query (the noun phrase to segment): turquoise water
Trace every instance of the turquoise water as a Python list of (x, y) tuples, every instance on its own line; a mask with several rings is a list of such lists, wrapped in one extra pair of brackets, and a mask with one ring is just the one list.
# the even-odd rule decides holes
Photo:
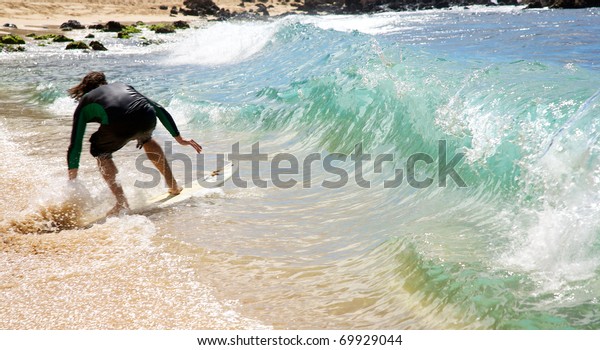
[[(105, 53), (74, 53), (51, 47), (31, 47), (27, 53), (0, 56), (4, 102), (21, 103), (43, 115), (18, 121), (4, 114), (3, 128), (8, 138), (19, 144), (25, 124), (36, 137), (50, 132), (53, 142), (27, 153), (28, 158), (63, 147), (49, 176), (62, 177), (61, 160), (73, 106), (63, 92), (89, 70), (104, 70), (109, 80), (125, 81), (167, 106), (186, 134), (200, 141), (209, 155), (229, 151), (236, 141), (246, 153), (255, 141), (270, 158), (285, 151), (301, 161), (309, 155), (351, 154), (359, 143), (367, 154), (391, 154), (394, 160), (383, 165), (381, 173), (374, 173), (373, 162), (365, 164), (364, 177), (371, 181), (371, 188), (362, 188), (354, 181), (355, 169), (352, 162), (337, 163), (350, 174), (347, 185), (332, 189), (321, 186), (324, 180), (336, 181), (338, 177), (317, 164), (308, 184), (297, 174), (298, 184), (288, 189), (273, 187), (268, 165), (262, 166), (257, 174), (270, 185), (245, 189), (229, 185), (221, 192), (169, 211), (148, 215), (158, 234), (185, 246), (172, 252), (193, 259), (219, 298), (239, 301), (239, 312), (276, 328), (385, 328), (600, 329), (600, 145), (598, 141), (600, 102), (600, 13), (597, 9), (525, 11), (509, 7), (350, 16), (293, 16), (269, 21), (205, 23), (158, 46), (137, 47), (135, 42), (103, 37), (110, 50)], [(430, 154), (433, 165), (418, 164), (416, 179), (433, 178), (433, 185), (421, 189), (410, 186), (406, 179), (394, 189), (382, 185), (416, 153)], [(447, 187), (438, 186), (438, 140), (446, 141), (448, 162), (457, 153), (465, 155), (455, 169), (467, 186), (461, 188), (449, 177)], [(125, 186), (140, 176), (131, 165), (122, 174)], [(241, 174), (250, 181), (250, 163), (240, 164)], [(137, 154), (125, 150), (123, 161), (131, 163)], [(158, 128), (157, 137), (168, 140), (165, 130)]]

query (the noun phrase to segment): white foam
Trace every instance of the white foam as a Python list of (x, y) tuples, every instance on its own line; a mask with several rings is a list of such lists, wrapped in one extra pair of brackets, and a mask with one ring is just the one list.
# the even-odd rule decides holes
[(486, 160), (494, 155), (512, 126), (512, 120), (500, 107), (492, 108), (497, 102), (494, 95), (489, 95), (492, 99), (486, 98), (482, 101), (477, 97), (465, 97), (473, 94), (469, 91), (465, 91), (472, 81), (477, 81), (484, 70), (471, 75), (465, 84), (455, 95), (451, 97), (448, 103), (438, 108), (435, 123), (447, 133), (459, 137), (471, 136), (471, 146), (465, 149), (466, 160), (472, 163)]
[(561, 288), (565, 283), (587, 279), (593, 277), (596, 270), (600, 265), (600, 259), (594, 256), (592, 247), (596, 239), (597, 229), (600, 223), (598, 219), (598, 206), (591, 205), (586, 208), (584, 203), (583, 206), (573, 206), (565, 208), (557, 208), (547, 207), (540, 211), (522, 214), (533, 216), (534, 222), (530, 226), (524, 228), (524, 233), (520, 228), (515, 231), (525, 235), (523, 242), (517, 245), (514, 251), (504, 257), (504, 264), (532, 273), (542, 284), (542, 288), (546, 290), (556, 290)]
[(270, 22), (266, 23), (260, 22), (228, 23), (222, 22), (203, 29), (199, 29), (183, 41), (174, 45), (172, 54), (166, 60), (166, 64), (178, 65), (191, 64), (195, 65), (214, 66), (238, 63), (254, 56), (270, 43), (279, 26), (278, 22)]
[(77, 102), (73, 99), (67, 96), (63, 96), (56, 99), (50, 104), (47, 107), (48, 111), (55, 115), (59, 116), (72, 115), (73, 111), (77, 108)]
[(591, 279), (600, 266), (600, 259), (597, 255), (597, 243), (600, 226), (599, 186), (600, 180), (597, 168), (597, 154), (593, 145), (584, 147), (589, 135), (573, 138), (569, 145), (556, 145), (541, 159), (528, 168), (532, 188), (541, 188), (543, 192), (541, 199), (542, 207), (522, 210), (518, 217), (519, 221), (514, 228), (515, 245), (512, 251), (504, 257), (506, 263), (524, 270), (530, 272), (542, 282), (542, 287), (547, 290), (556, 290), (570, 282)]
[(300, 22), (304, 24), (310, 24), (325, 30), (332, 30), (344, 32), (351, 32), (356, 31), (371, 35), (377, 35), (395, 33), (411, 30), (418, 28), (427, 23), (438, 21), (441, 16), (451, 12), (468, 12), (479, 13), (490, 12), (505, 13), (518, 12), (522, 7), (515, 7), (505, 6), (499, 7), (473, 6), (467, 9), (460, 7), (450, 9), (438, 10), (429, 10), (413, 12), (387, 12), (374, 14), (356, 15), (328, 15), (316, 17), (312, 16), (301, 16)]
[(353, 15), (341, 16), (336, 16), (306, 17), (301, 20), (301, 23), (310, 24), (325, 30), (332, 30), (346, 32), (358, 31), (359, 32), (372, 35), (379, 34), (386, 34), (414, 28), (411, 26), (406, 26), (406, 22), (407, 18), (398, 14), (390, 13), (375, 15), (363, 15), (357, 16)]

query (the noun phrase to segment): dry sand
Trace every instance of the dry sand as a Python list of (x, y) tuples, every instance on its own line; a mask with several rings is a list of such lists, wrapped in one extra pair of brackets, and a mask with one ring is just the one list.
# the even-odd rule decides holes
[[(8, 23), (14, 24), (21, 30), (54, 30), (63, 23), (71, 19), (77, 20), (86, 25), (102, 23), (112, 20), (124, 23), (142, 21), (147, 23), (160, 22), (171, 22), (177, 20), (184, 20), (191, 21), (199, 18), (192, 16), (186, 16), (179, 14), (175, 16), (170, 15), (171, 6), (182, 7), (184, 1), (156, 0), (36, 0), (31, 1), (5, 0), (0, 0), (0, 26)], [(216, 0), (215, 3), (221, 8), (239, 12), (257, 9), (254, 3), (246, 3), (244, 7), (239, 6), (242, 0)], [(270, 15), (276, 15), (296, 9), (282, 0), (267, 0), (266, 6), (274, 5), (274, 8), (269, 8)], [(1, 26), (0, 32), (15, 32)], [(160, 10), (161, 5), (167, 5), (169, 10)]]

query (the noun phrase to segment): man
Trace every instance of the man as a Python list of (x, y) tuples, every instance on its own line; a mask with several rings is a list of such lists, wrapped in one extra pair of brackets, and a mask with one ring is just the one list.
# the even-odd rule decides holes
[(107, 84), (104, 72), (89, 72), (79, 84), (68, 90), (70, 96), (80, 101), (74, 113), (71, 140), (67, 155), (68, 167), (68, 176), (70, 180), (76, 179), (78, 170), (83, 138), (87, 123), (96, 122), (101, 124), (99, 128), (90, 138), (91, 145), (90, 152), (97, 160), (100, 172), (116, 198), (116, 204), (106, 215), (116, 215), (130, 208), (122, 188), (116, 180), (117, 169), (112, 159), (112, 153), (120, 149), (130, 141), (137, 140), (137, 148), (144, 148), (148, 157), (163, 176), (171, 194), (176, 195), (180, 193), (181, 189), (174, 178), (161, 147), (151, 136), (156, 124), (157, 117), (179, 144), (192, 146), (199, 154), (203, 148), (193, 140), (187, 140), (182, 138), (172, 117), (164, 108), (144, 96), (128, 85), (120, 83)]

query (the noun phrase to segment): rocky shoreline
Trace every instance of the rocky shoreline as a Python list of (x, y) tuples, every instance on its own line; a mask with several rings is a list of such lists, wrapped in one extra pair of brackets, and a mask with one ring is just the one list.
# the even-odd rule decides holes
[(561, 8), (570, 9), (577, 8), (600, 7), (600, 0), (305, 0), (304, 4), (297, 9), (311, 13), (368, 13), (386, 11), (410, 11), (434, 9), (440, 9), (454, 7), (466, 7), (475, 5), (494, 6), (508, 5), (513, 6), (524, 5), (528, 8)]
[[(66, 34), (51, 33), (39, 34), (32, 32), (23, 37), (14, 33), (4, 35), (0, 35), (0, 52), (18, 52), (25, 51), (25, 44), (29, 41), (40, 46), (45, 46), (60, 43), (66, 43), (65, 50), (82, 50), (107, 51), (107, 48), (100, 42), (95, 40), (95, 36), (92, 32), (85, 36), (86, 41), (82, 40), (75, 40), (65, 35), (74, 30), (94, 30), (98, 32), (102, 32), (115, 33), (117, 39), (131, 39), (134, 35), (142, 33), (142, 28), (146, 28), (151, 31), (157, 34), (169, 34), (174, 33), (178, 30), (191, 28), (188, 22), (179, 20), (171, 23), (147, 24), (140, 22), (126, 25), (116, 21), (110, 21), (104, 24), (96, 24), (85, 26), (76, 20), (70, 20), (60, 25), (60, 30)], [(151, 40), (142, 36), (138, 36), (138, 45), (143, 46), (163, 43), (159, 40)], [(15, 26), (10, 28), (18, 29)]]
[[(278, 11), (277, 17), (292, 14), (345, 14), (370, 13), (388, 11), (412, 11), (432, 9), (441, 9), (453, 7), (466, 7), (474, 5), (494, 6), (511, 5), (509, 6), (526, 5), (525, 9), (531, 9), (547, 7), (552, 8), (575, 8), (600, 7), (600, 0), (307, 0), (289, 3), (293, 0), (276, 0), (280, 3), (287, 1), (294, 10), (284, 12)], [(25, 39), (36, 40), (39, 46), (59, 42), (68, 42), (66, 49), (107, 50), (102, 43), (93, 40), (88, 43), (67, 38), (59, 33), (74, 30), (93, 29), (106, 32), (116, 32), (118, 38), (127, 39), (142, 31), (138, 28), (146, 24), (139, 22), (124, 24), (113, 21), (85, 26), (76, 20), (68, 20), (52, 30), (50, 34), (39, 35), (30, 31), (20, 30), (15, 24), (5, 23), (2, 29), (8, 34), (0, 36), (0, 51), (9, 52), (25, 51)], [(266, 5), (268, 0), (243, 0), (236, 6), (246, 10), (240, 11), (218, 6), (213, 0), (185, 0), (181, 6), (161, 6), (161, 10), (168, 11), (171, 17), (203, 18), (208, 21), (247, 20), (265, 19), (271, 16), (269, 10), (276, 6)], [(147, 28), (158, 34), (174, 33), (178, 30), (189, 28), (187, 21), (178, 20), (151, 25)], [(141, 41), (139, 45), (148, 45), (157, 43), (146, 39)], [(93, 39), (93, 33), (86, 38)]]
[[(160, 10), (164, 16), (177, 17), (185, 16), (205, 18), (209, 20), (246, 19), (257, 19), (270, 16), (272, 11), (277, 16), (292, 14), (345, 14), (368, 13), (388, 11), (411, 11), (457, 7), (466, 7), (474, 5), (495, 6), (509, 5), (514, 6), (523, 5), (526, 9), (533, 8), (563, 8), (568, 9), (577, 8), (600, 7), (600, 0), (238, 0), (211, 0), (185, 0), (177, 5), (172, 2), (168, 5), (161, 5), (157, 7), (150, 7), (149, 10)], [(15, 24), (6, 22), (0, 30), (7, 30), (18, 29)], [(72, 29), (81, 29), (74, 26)]]
[[(494, 6), (516, 6), (523, 5), (527, 8), (557, 8), (572, 9), (577, 8), (600, 7), (600, 0), (308, 0), (289, 2), (292, 0), (284, 0), (289, 3), (296, 9), (284, 14), (294, 13), (315, 14), (337, 14), (368, 13), (388, 11), (411, 11), (457, 7), (466, 7), (475, 5)], [(239, 12), (221, 8), (211, 0), (185, 0), (181, 9), (172, 8), (170, 13), (183, 13), (184, 15), (213, 16), (220, 20), (239, 17), (249, 17), (270, 16), (269, 9), (274, 8), (274, 5), (266, 5), (269, 0), (241, 0), (240, 5), (251, 8), (253, 4), (255, 8)], [(283, 0), (277, 0), (280, 5)]]

